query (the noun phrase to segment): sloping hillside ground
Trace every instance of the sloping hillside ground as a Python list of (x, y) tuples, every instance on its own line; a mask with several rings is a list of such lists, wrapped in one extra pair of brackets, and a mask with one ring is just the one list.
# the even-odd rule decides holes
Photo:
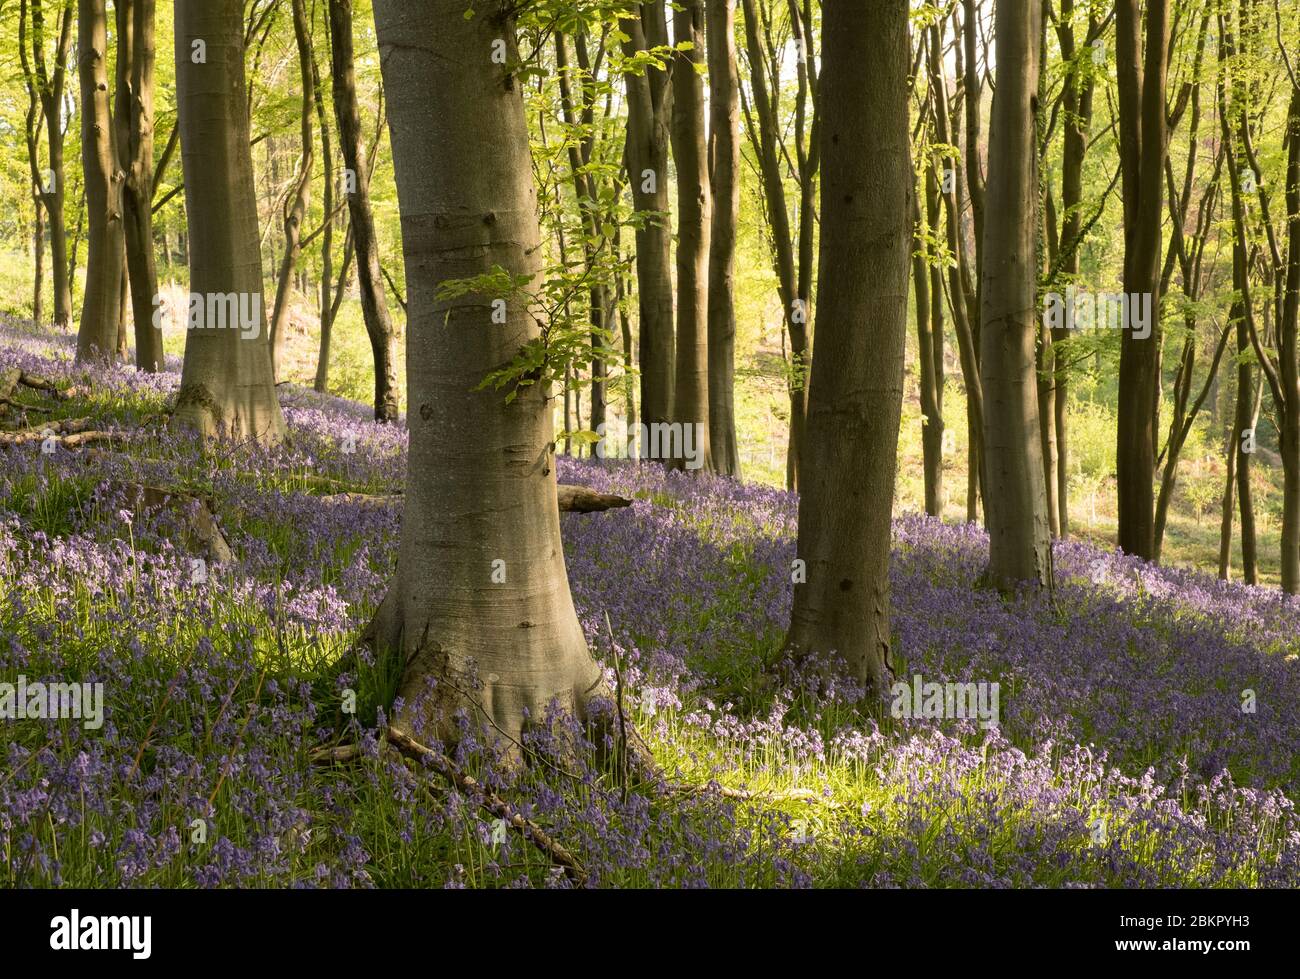
[[(618, 650), (630, 716), (653, 749), (666, 781), (625, 788), (572, 744), (585, 734), (557, 715), (531, 733), (526, 769), (496, 765), (486, 738), (467, 727), (453, 761), (577, 858), (584, 886), (972, 886), (1300, 886), (1300, 738), (1300, 604), (1277, 593), (1150, 566), (1072, 542), (1055, 548), (1056, 593), (1006, 599), (975, 586), (988, 544), (980, 529), (906, 515), (895, 522), (894, 627), (902, 680), (998, 682), (1000, 726), (864, 714), (856, 689), (782, 660), (780, 642), (790, 600), (797, 502), (785, 492), (631, 466), (561, 459), (560, 478), (634, 497), (632, 508), (562, 518), (573, 594), (594, 652), (612, 672)], [(103, 726), (35, 718), (0, 721), (0, 886), (574, 886), (550, 852), (500, 822), (480, 794), (380, 748), (377, 736), (395, 676), (354, 644), (392, 573), (401, 501), (378, 498), (402, 485), (405, 433), (371, 424), (366, 406), (282, 387), (290, 438), (275, 450), (223, 446), (208, 450), (166, 428), (165, 408), (178, 377), (73, 368), (70, 339), (11, 322), (0, 327), (0, 379), (14, 368), (53, 381), (56, 393), (20, 383), (0, 431), (56, 427), (91, 439), (0, 438), (0, 680), (103, 682)], [(201, 512), (208, 497), (232, 555), (218, 564)], [(359, 743), (363, 751), (347, 764), (313, 765), (313, 751)], [(170, 504), (142, 508), (142, 485), (168, 488)]]

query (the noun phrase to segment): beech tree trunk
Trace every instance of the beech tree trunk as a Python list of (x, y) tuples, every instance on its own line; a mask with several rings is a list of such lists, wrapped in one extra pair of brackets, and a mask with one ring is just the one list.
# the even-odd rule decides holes
[(715, 472), (740, 479), (741, 469), (735, 422), (735, 253), (740, 204), (740, 147), (738, 135), (739, 110), (738, 99), (739, 78), (736, 60), (735, 29), (736, 0), (706, 0), (707, 44), (710, 119), (708, 165), (712, 204), (708, 268), (708, 398), (710, 445)]
[(1164, 173), (1167, 150), (1166, 84), (1169, 38), (1169, 0), (1147, 0), (1145, 30), (1139, 17), (1138, 0), (1116, 0), (1120, 149), (1124, 206), (1125, 241), (1123, 287), (1128, 296), (1150, 296), (1150, 334), (1139, 339), (1130, 328), (1122, 330), (1119, 374), (1117, 454), (1118, 542), (1122, 551), (1146, 559), (1154, 558), (1154, 483), (1159, 391), (1161, 233), (1164, 205)]
[[(408, 386), (410, 449), (397, 574), (367, 634), (378, 651), (400, 656), (404, 669), (392, 725), (418, 739), (455, 740), (452, 709), (478, 707), (506, 738), (517, 741), (528, 724), (541, 724), (552, 699), (581, 717), (602, 685), (601, 672), (589, 652), (571, 600), (559, 530), (550, 393), (540, 385), (526, 386), (512, 403), (495, 390), (475, 390), (476, 381), (509, 360), (540, 331), (529, 310), (510, 296), (505, 325), (492, 323), (493, 296), (478, 294), (439, 299), (439, 284), (483, 275), (497, 265), (515, 275), (537, 276), (540, 236), (521, 83), (512, 75), (518, 56), (511, 8), (500, 0), (479, 4), (467, 20), (463, 0), (375, 0), (374, 9), (385, 87), (391, 100), (390, 125), (408, 288)], [(497, 40), (506, 41), (506, 64), (497, 64), (488, 56)]]
[[(669, 126), (673, 93), (665, 71), (649, 66), (642, 74), (625, 75), (628, 119), (626, 156), (634, 208), (639, 218), (635, 236), (639, 319), (640, 413), (643, 424), (671, 423), (675, 372), (670, 201), (668, 185)], [(628, 56), (669, 43), (663, 3), (641, 3), (639, 16), (621, 22), (629, 40), (623, 43)]]
[(123, 201), (126, 255), (137, 369), (154, 374), (164, 368), (163, 335), (154, 315), (158, 287), (152, 214), (154, 155), (154, 70), (156, 57), (155, 32), (156, 0), (116, 0), (117, 51), (115, 117), (119, 156), (124, 174)]
[(122, 173), (118, 165), (117, 148), (111, 116), (107, 61), (107, 25), (105, 0), (78, 0), (78, 73), (80, 84), (82, 153), (88, 222), (87, 277), (78, 332), (77, 361), (113, 362), (117, 355), (123, 273)]
[(71, 48), (75, 1), (67, 0), (58, 4), (57, 38), (54, 64), (48, 68), (45, 59), (45, 8), (43, 0), (30, 0), (31, 14), (32, 73), (35, 79), (48, 145), (48, 169), (37, 175), (37, 186), (48, 217), (50, 256), (52, 271), (54, 324), (62, 329), (68, 329), (72, 322), (72, 298), (68, 256), (68, 240), (64, 209), (66, 194), (65, 182), (63, 121), (67, 67)]
[[(333, 239), (336, 220), (334, 198), (334, 182), (336, 178), (330, 127), (324, 105), (324, 92), (317, 61), (313, 50), (312, 62), (313, 92), (316, 117), (321, 133), (321, 147), (324, 180), (322, 198), (324, 222), (320, 230), (321, 239), (321, 278), (319, 292), (320, 341), (318, 351), (317, 367), (312, 388), (321, 393), (328, 392), (329, 355), (335, 308), (334, 304)], [(345, 255), (352, 248), (352, 238), (348, 233), (345, 243)], [(348, 261), (345, 256), (343, 281), (346, 286)]]
[(1288, 111), (1287, 132), (1288, 153), (1286, 174), (1287, 260), (1285, 276), (1285, 295), (1278, 330), (1279, 357), (1278, 384), (1281, 397), (1278, 407), (1281, 420), (1280, 446), (1284, 471), (1284, 485), (1280, 567), (1282, 588), (1288, 594), (1300, 594), (1300, 380), (1297, 376), (1297, 335), (1300, 330), (1300, 84), (1295, 84)]
[[(967, 399), (968, 460), (967, 520), (974, 523), (979, 517), (979, 498), (984, 494), (984, 410), (979, 361), (980, 354), (979, 311), (975, 290), (970, 281), (968, 249), (963, 228), (955, 167), (952, 181), (942, 182), (940, 188), (946, 219), (946, 243), (953, 260), (948, 266), (948, 294)], [(949, 118), (947, 88), (942, 60), (943, 28), (941, 22), (930, 25), (927, 69), (934, 94), (934, 118), (938, 143), (955, 146), (957, 140), (953, 121)], [(978, 177), (978, 122), (976, 118), (974, 131), (968, 133), (967, 156), (975, 161), (969, 164)], [(971, 200), (983, 200), (982, 176), (970, 185)], [(979, 97), (977, 92), (966, 96), (967, 103)], [(983, 245), (976, 236), (976, 257)], [(977, 259), (975, 272), (978, 278), (981, 266)]]
[(938, 186), (933, 167), (928, 165), (925, 174), (927, 213), (923, 218), (918, 201), (914, 200), (913, 217), (917, 230), (912, 259), (918, 342), (918, 368), (922, 431), (924, 493), (926, 514), (941, 518), (943, 506), (943, 469), (942, 452), (944, 429), (941, 398), (942, 371), (942, 319), (936, 332), (934, 305), (942, 306), (942, 294), (931, 292), (932, 272), (927, 243), (931, 228), (927, 221), (937, 216)]
[[(1066, 282), (1076, 279), (1080, 270), (1083, 191), (1083, 170), (1092, 124), (1095, 83), (1090, 66), (1078, 64), (1079, 51), (1073, 24), (1075, 0), (1062, 0), (1057, 30), (1062, 60), (1072, 66), (1066, 78), (1063, 98), (1062, 203), (1060, 274)], [(1061, 538), (1069, 538), (1069, 453), (1068, 420), (1069, 377), (1063, 357), (1054, 359), (1053, 398), (1054, 421), (1057, 450), (1057, 485), (1058, 531)], [(1090, 44), (1101, 31), (1100, 20), (1091, 13), (1086, 41)], [(1052, 331), (1052, 343), (1066, 341), (1070, 335), (1070, 329), (1063, 327)]]
[(908, 124), (908, 0), (879, 0), (864, 7), (852, 0), (824, 0), (823, 15), (824, 40), (820, 92), (821, 130), (821, 236), (817, 303), (818, 347), (812, 370), (799, 511), (798, 559), (805, 562), (806, 582), (796, 583), (787, 644), (796, 655), (820, 654), (841, 656), (851, 673), (879, 697), (887, 687), (892, 671), (888, 575), (892, 506), (902, 395), (910, 252), (912, 177)]
[[(782, 152), (783, 133), (780, 118), (779, 52), (771, 50), (770, 11), (751, 0), (743, 0), (746, 46), (750, 67), (753, 110), (745, 108), (750, 140), (758, 165), (785, 328), (790, 340), (790, 374), (787, 387), (790, 401), (789, 438), (787, 452), (787, 489), (799, 489), (805, 436), (811, 344), (811, 306), (815, 181), (820, 162), (819, 154), (816, 61), (812, 40), (810, 4), (789, 3), (792, 32), (800, 46), (795, 58), (796, 86), (794, 115), (793, 153)], [(793, 235), (785, 188), (791, 169), (799, 190), (798, 239)]]
[(1024, 581), (1051, 584), (1051, 547), (1040, 428), (1035, 356), (1040, 320), (1036, 313), (1036, 246), (1038, 227), (1038, 87), (1040, 67), (1041, 7), (1032, 3), (1024, 7), (1000, 0), (996, 8), (997, 87), (994, 96), (991, 127), (981, 302), (981, 384), (984, 397), (985, 517), (990, 537), (989, 583), (1006, 590)]
[[(267, 330), (245, 82), (242, 0), (178, 0), (175, 7), (177, 99), (188, 229), (185, 239), (192, 297), (198, 295), (204, 312), (200, 322), (188, 324), (182, 379), (172, 423), (193, 428), (206, 436), (224, 436), (243, 441), (277, 441), (284, 433), (284, 423), (275, 389)], [(229, 321), (232, 305), (249, 314), (247, 323)], [(206, 314), (209, 308), (220, 312), (215, 318)]]
[(375, 376), (375, 419), (382, 422), (396, 422), (399, 412), (399, 397), (396, 367), (396, 333), (385, 299), (379, 251), (369, 193), (369, 163), (365, 150), (357, 99), (353, 51), (352, 0), (330, 0), (331, 58), (334, 103), (344, 164), (355, 176), (355, 192), (347, 196), (357, 267), (357, 278), (367, 333), (371, 345)]
[(304, 222), (308, 211), (314, 155), (314, 142), (312, 130), (312, 116), (314, 104), (314, 82), (312, 71), (311, 27), (307, 15), (304, 0), (290, 0), (300, 69), (301, 99), (301, 155), (292, 193), (286, 203), (283, 218), (285, 250), (280, 263), (275, 300), (270, 324), (273, 373), (279, 379), (289, 324), (290, 295), (301, 250)]
[[(706, 155), (703, 80), (695, 67), (704, 63), (704, 10), (702, 0), (684, 0), (673, 16), (674, 36), (676, 44), (690, 43), (691, 49), (677, 52), (672, 82), (671, 142), (677, 178), (678, 213), (676, 370), (674, 388), (674, 420), (685, 426), (696, 426), (697, 441), (704, 469), (712, 469), (709, 445), (708, 354), (708, 275), (710, 212), (709, 184)], [(673, 468), (685, 469), (685, 457), (671, 461)]]

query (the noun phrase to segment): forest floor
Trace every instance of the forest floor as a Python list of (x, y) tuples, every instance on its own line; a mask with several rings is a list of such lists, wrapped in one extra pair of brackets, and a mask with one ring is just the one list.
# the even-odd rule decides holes
[[(893, 618), (900, 679), (998, 685), (998, 726), (960, 719), (903, 719), (862, 706), (859, 689), (781, 657), (795, 546), (796, 498), (779, 490), (628, 465), (560, 459), (559, 478), (634, 498), (629, 509), (562, 517), (573, 598), (594, 653), (610, 672), (621, 664), (629, 716), (652, 748), (663, 778), (626, 787), (582, 745), (586, 733), (556, 715), (527, 736), (527, 767), (504, 767), (469, 724), (452, 762), (575, 857), (579, 873), (503, 821), (481, 793), (385, 749), (383, 711), (396, 677), (355, 643), (393, 572), (400, 503), (364, 498), (401, 488), (405, 432), (371, 423), (367, 406), (282, 386), (289, 438), (275, 449), (204, 447), (165, 428), (166, 403), (178, 377), (73, 367), (71, 338), (0, 323), (0, 379), (15, 369), (50, 379), (59, 394), (20, 384), (0, 431), (61, 425), (69, 435), (0, 443), (0, 681), (103, 683), (103, 725), (37, 718), (0, 721), (0, 886), (1085, 886), (1300, 886), (1300, 671), (1300, 601), (1182, 569), (1158, 568), (1071, 540), (1055, 546), (1056, 592), (1003, 597), (975, 587), (988, 547), (979, 528), (904, 514), (894, 523)], [(353, 744), (362, 750), (346, 764), (313, 764), (314, 752)], [(212, 512), (232, 553), (218, 562), (203, 512)], [(168, 488), (172, 503), (141, 507), (142, 485)]]

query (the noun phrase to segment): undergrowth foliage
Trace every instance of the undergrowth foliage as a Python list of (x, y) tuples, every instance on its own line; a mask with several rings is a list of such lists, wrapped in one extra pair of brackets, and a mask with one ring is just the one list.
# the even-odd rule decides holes
[[(558, 713), (533, 720), (522, 768), (499, 764), (492, 737), (467, 716), (451, 754), (459, 765), (580, 858), (592, 886), (1298, 886), (1300, 882), (1300, 734), (1296, 599), (1064, 543), (1055, 547), (1056, 593), (1004, 596), (973, 588), (988, 552), (981, 530), (908, 515), (895, 521), (893, 617), (901, 680), (999, 682), (1001, 727), (966, 721), (896, 720), (824, 664), (784, 660), (781, 624), (788, 620), (797, 500), (783, 492), (629, 464), (558, 459), (559, 479), (633, 497), (630, 509), (562, 518), (573, 595), (592, 649), (612, 676), (617, 653), (632, 720), (654, 751), (665, 780), (624, 789), (582, 728)], [(68, 402), (23, 398), (54, 410), (27, 422), (86, 416), (121, 436), (105, 448), (42, 453), (40, 443), (0, 447), (0, 680), (103, 682), (106, 721), (93, 732), (71, 719), (0, 719), (0, 886), (572, 886), (541, 852), (439, 776), (380, 748), (397, 676), (356, 643), (394, 569), (400, 506), (405, 447), (404, 430), (373, 425), (364, 406), (282, 388), (289, 438), (274, 450), (229, 446), (206, 450), (160, 423), (177, 375), (72, 368), (69, 342), (12, 324), (0, 328), (0, 371), (15, 365), (86, 390)], [(133, 513), (125, 487), (145, 482), (212, 498), (235, 559), (198, 575), (175, 512)], [(314, 748), (360, 744), (355, 765), (312, 766)]]

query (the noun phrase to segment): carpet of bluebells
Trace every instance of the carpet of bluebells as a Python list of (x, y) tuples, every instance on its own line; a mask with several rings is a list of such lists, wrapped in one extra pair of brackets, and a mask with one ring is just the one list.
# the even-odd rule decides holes
[[(634, 497), (631, 509), (562, 518), (573, 596), (596, 657), (623, 666), (630, 715), (654, 751), (665, 780), (627, 790), (586, 748), (586, 734), (557, 713), (527, 734), (529, 766), (499, 765), (488, 740), (466, 722), (455, 759), (580, 857), (592, 886), (1300, 886), (1300, 639), (1300, 603), (1280, 595), (1062, 542), (1055, 548), (1056, 591), (1007, 597), (975, 587), (988, 547), (981, 530), (906, 514), (894, 523), (893, 622), (902, 678), (1000, 683), (1001, 726), (987, 731), (972, 721), (901, 720), (865, 706), (860, 692), (825, 665), (784, 662), (780, 643), (790, 601), (797, 501), (786, 492), (644, 467), (560, 458), (560, 479)], [(0, 679), (103, 682), (106, 722), (94, 732), (74, 720), (0, 720), (0, 886), (569, 887), (571, 882), (517, 834), (502, 837), (476, 800), (379, 747), (395, 677), (356, 643), (394, 568), (400, 504), (339, 494), (385, 494), (402, 484), (405, 432), (371, 423), (366, 407), (282, 386), (289, 436), (281, 447), (203, 446), (167, 430), (164, 413), (179, 376), (73, 367), (71, 339), (0, 324), (0, 373), (15, 365), (84, 391), (60, 403), (31, 390), (15, 398), (54, 410), (25, 420), (89, 416), (121, 437), (95, 451), (0, 445)], [(145, 481), (212, 498), (236, 557), (196, 580), (182, 513), (132, 513), (124, 487)], [(312, 766), (314, 748), (359, 743), (364, 751), (354, 765)]]

